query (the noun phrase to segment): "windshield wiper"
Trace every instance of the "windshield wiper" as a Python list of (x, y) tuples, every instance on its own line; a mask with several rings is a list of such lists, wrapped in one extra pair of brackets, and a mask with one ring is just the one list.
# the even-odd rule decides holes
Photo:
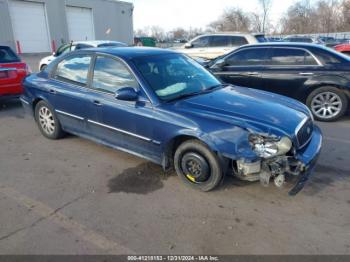
[(215, 85), (208, 88), (202, 91), (205, 92), (206, 92), (215, 90), (219, 88), (223, 88), (228, 86), (231, 84), (217, 84), (219, 85)]
[(199, 95), (203, 93), (202, 91), (198, 92), (195, 92), (191, 93), (183, 94), (171, 99), (170, 99), (165, 102), (171, 102), (187, 98), (194, 96), (195, 96)]
[(198, 92), (189, 93), (180, 95), (174, 98), (167, 100), (167, 102), (171, 102), (187, 98), (203, 94), (206, 94), (211, 92), (219, 88), (225, 87), (230, 85), (228, 84), (218, 84), (205, 89)]

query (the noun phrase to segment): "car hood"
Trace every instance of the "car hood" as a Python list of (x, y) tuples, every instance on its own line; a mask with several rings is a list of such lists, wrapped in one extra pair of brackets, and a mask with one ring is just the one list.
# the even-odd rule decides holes
[(176, 105), (177, 110), (181, 111), (187, 115), (193, 114), (197, 116), (219, 120), (237, 125), (247, 129), (252, 129), (256, 131), (277, 135), (286, 135), (292, 138), (294, 137), (295, 131), (302, 121), (311, 116), (307, 107), (298, 101), (282, 96), (267, 92), (246, 88), (229, 86), (213, 92), (189, 98), (185, 100), (179, 101)]

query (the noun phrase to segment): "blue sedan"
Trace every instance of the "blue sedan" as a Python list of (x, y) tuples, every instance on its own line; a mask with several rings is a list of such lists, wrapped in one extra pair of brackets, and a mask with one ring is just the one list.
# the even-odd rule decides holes
[(74, 134), (141, 157), (161, 165), (166, 169), (174, 168), (179, 177), (188, 185), (204, 191), (210, 191), (220, 184), (226, 174), (232, 174), (242, 180), (249, 181), (259, 181), (266, 187), (272, 180), (277, 187), (282, 187), (288, 177), (297, 177), (298, 181), (290, 192), (291, 196), (298, 193), (304, 186), (315, 164), (321, 148), (322, 136), (319, 128), (315, 125), (311, 114), (307, 107), (292, 99), (266, 92), (237, 87), (223, 84), (209, 72), (189, 57), (169, 50), (140, 48), (125, 48), (121, 49), (108, 48), (104, 49), (92, 49), (73, 52), (56, 59), (45, 71), (27, 77), (24, 82), (25, 92), (21, 99), (23, 105), (34, 117), (42, 134), (49, 139), (59, 139), (66, 133)]

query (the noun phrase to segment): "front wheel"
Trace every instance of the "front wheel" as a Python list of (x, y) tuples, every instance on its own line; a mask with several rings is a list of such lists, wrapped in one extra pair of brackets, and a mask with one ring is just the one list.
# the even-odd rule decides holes
[(58, 139), (62, 137), (63, 137), (64, 133), (62, 129), (58, 119), (52, 108), (44, 101), (39, 101), (35, 108), (35, 118), (38, 125), (39, 129), (44, 136), (50, 139)]
[(322, 87), (317, 89), (310, 93), (307, 99), (306, 104), (310, 109), (316, 120), (328, 122), (337, 120), (345, 114), (348, 106), (348, 100), (346, 96), (342, 91), (337, 88), (329, 86), (331, 87)]
[(40, 67), (40, 71), (44, 71), (47, 67), (47, 66), (48, 65), (44, 64)]
[(195, 140), (189, 140), (180, 145), (177, 149), (175, 153), (174, 160), (175, 169), (178, 175), (182, 181), (194, 188), (199, 189), (206, 192), (212, 190), (219, 185), (220, 182), (222, 181), (223, 175), (222, 167), (218, 158), (207, 146), (199, 141)]

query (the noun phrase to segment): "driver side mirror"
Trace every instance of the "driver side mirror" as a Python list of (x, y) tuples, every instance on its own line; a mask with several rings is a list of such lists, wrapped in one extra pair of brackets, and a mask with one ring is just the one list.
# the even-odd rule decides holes
[(187, 49), (194, 47), (193, 46), (193, 44), (191, 43), (186, 43), (184, 47)]
[(225, 59), (220, 59), (216, 61), (213, 66), (217, 68), (222, 68), (227, 65), (227, 63)]
[(136, 92), (134, 88), (130, 87), (124, 87), (126, 88), (121, 88), (116, 91), (115, 94), (115, 98), (119, 100), (126, 101), (137, 101), (139, 96), (137, 92)]

